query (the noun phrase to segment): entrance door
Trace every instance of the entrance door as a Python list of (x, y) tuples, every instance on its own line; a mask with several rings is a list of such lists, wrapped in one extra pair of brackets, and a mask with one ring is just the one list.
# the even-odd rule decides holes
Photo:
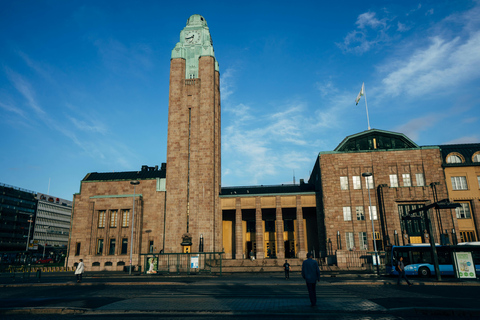
[(246, 250), (247, 250), (246, 254), (246, 258), (250, 259), (251, 257), (250, 258), (250, 253), (253, 249), (252, 241), (247, 241), (246, 244)]
[(291, 258), (290, 253), (291, 249), (290, 251), (290, 242), (288, 241), (284, 241), (285, 257), (287, 258)]

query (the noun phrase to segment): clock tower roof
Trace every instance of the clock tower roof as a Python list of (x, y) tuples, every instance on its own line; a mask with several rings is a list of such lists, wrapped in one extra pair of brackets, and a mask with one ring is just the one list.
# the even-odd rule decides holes
[(187, 21), (187, 26), (207, 26), (207, 24), (206, 20), (202, 16), (198, 14), (193, 14)]
[[(198, 78), (198, 58), (205, 56), (210, 56), (215, 58), (212, 39), (210, 33), (207, 23), (204, 17), (198, 14), (190, 16), (184, 28), (180, 33), (180, 40), (176, 45), (172, 51), (171, 57), (172, 59), (181, 58), (186, 60), (186, 65), (185, 76), (187, 79)], [(219, 71), (218, 63), (215, 59), (215, 70)]]

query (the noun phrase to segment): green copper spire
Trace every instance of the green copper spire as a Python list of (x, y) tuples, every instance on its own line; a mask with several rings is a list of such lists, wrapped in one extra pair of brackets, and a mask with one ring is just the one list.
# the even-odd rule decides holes
[[(187, 21), (186, 27), (180, 32), (180, 40), (172, 51), (171, 58), (182, 58), (186, 60), (186, 79), (198, 78), (198, 61), (201, 56), (210, 56), (215, 58), (214, 53), (213, 44), (207, 24), (206, 20), (200, 15), (194, 13)], [(219, 71), (218, 63), (215, 59), (215, 67), (216, 71)]]

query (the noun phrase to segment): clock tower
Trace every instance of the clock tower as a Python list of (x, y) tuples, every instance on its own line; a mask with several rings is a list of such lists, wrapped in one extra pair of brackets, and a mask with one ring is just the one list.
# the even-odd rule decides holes
[(219, 204), (219, 197), (221, 181), (220, 120), (220, 101), (219, 68), (215, 57), (211, 36), (205, 19), (199, 15), (192, 15), (187, 21), (185, 28), (180, 32), (180, 40), (172, 51), (171, 60), (168, 123), (167, 166), (166, 180), (165, 253), (184, 252), (188, 247), (189, 252), (217, 252), (222, 250), (222, 216)]

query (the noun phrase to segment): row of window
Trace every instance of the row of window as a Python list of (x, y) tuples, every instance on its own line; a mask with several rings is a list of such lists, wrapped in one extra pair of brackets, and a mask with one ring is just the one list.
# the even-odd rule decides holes
[[(407, 187), (412, 187), (412, 181), (411, 177), (409, 173), (403, 173), (402, 176), (402, 182), (403, 182), (402, 186)], [(361, 176), (352, 176), (352, 184), (354, 190), (358, 190), (362, 188)], [(349, 180), (347, 176), (340, 176), (340, 184), (341, 190), (349, 190)], [(415, 173), (416, 186), (425, 186), (425, 181), (423, 173)], [(390, 183), (390, 187), (399, 187), (399, 183), (397, 174), (389, 174)], [(374, 187), (373, 177), (371, 175), (370, 177), (366, 177), (365, 186), (368, 189), (373, 189)]]
[[(119, 210), (114, 210), (110, 210), (109, 225), (112, 229), (113, 228), (117, 227), (118, 221), (118, 214)], [(98, 212), (98, 228), (103, 228), (106, 226), (107, 212), (106, 210), (101, 210), (99, 211)], [(122, 227), (127, 227), (129, 226), (129, 222), (130, 210), (128, 209), (122, 209), (124, 210), (120, 210), (121, 211)]]
[[(468, 190), (468, 187), (467, 180), (466, 176), (457, 176), (455, 177), (451, 177), (452, 190)], [(480, 176), (477, 176), (478, 184), (480, 189)]]
[[(464, 161), (463, 156), (457, 153), (452, 153), (447, 156), (446, 162), (450, 164), (457, 163), (464, 163)], [(476, 153), (475, 153), (473, 157), (472, 158), (472, 162), (480, 162), (480, 151)]]
[[(112, 237), (109, 241), (108, 246), (108, 250), (107, 254), (110, 255), (115, 255), (116, 253), (116, 239)], [(104, 251), (104, 239), (102, 238), (98, 238), (100, 239), (97, 239), (96, 251), (96, 255), (102, 255)], [(120, 253), (121, 255), (129, 253), (128, 252), (128, 238), (122, 238), (121, 243), (121, 249)], [(154, 251), (154, 242), (150, 240), (149, 245), (149, 253), (153, 253)], [(80, 255), (80, 243), (77, 243), (76, 251), (76, 255)]]
[[(365, 215), (363, 206), (356, 206), (355, 209), (356, 220), (360, 221), (364, 221), (365, 219)], [(351, 207), (343, 207), (343, 213), (344, 221), (352, 221), (352, 214)], [(369, 219), (372, 220), (372, 214), (373, 216), (373, 220), (377, 220), (378, 219), (377, 214), (377, 210), (376, 206), (369, 206)]]
[[(346, 245), (346, 249), (349, 250), (356, 250), (355, 244), (354, 233), (352, 232), (346, 232), (345, 235)], [(359, 245), (358, 249), (361, 250), (368, 250), (367, 232), (360, 232), (359, 231), (358, 236), (359, 242), (358, 240)], [(379, 239), (379, 234), (377, 231), (375, 234), (375, 239)]]

